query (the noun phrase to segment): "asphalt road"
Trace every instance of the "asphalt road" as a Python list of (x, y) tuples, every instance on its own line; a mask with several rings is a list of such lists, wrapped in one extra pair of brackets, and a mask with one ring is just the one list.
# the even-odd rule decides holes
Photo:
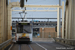
[(44, 42), (33, 42), (30, 44), (14, 44), (12, 48), (10, 49), (13, 50), (75, 50), (75, 49), (71, 48), (73, 47), (68, 47), (57, 43), (51, 42), (46, 42), (48, 43)]

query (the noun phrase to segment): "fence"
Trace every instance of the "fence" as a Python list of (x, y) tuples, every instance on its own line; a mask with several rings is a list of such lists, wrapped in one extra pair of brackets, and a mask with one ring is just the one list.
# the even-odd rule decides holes
[(6, 50), (4, 49), (12, 43), (12, 39), (10, 39), (0, 44), (0, 50)]
[(33, 37), (38, 38), (56, 38), (57, 36), (57, 32), (41, 32), (37, 33), (37, 32), (33, 34)]

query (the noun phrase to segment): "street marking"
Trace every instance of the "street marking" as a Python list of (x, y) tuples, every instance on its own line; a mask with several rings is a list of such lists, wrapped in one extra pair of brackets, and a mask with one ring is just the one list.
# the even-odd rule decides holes
[(35, 42), (36, 44), (46, 50), (48, 50), (46, 48), (39, 44)]
[(30, 49), (31, 50), (33, 50), (30, 45), (28, 45)]
[(19, 50), (21, 50), (21, 44), (19, 44)]

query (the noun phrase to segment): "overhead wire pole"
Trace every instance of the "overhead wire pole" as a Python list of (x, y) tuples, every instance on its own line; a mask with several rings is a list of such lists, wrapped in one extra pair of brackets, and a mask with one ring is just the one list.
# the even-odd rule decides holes
[(64, 40), (64, 2), (62, 2), (62, 37)]
[[(61, 22), (61, 9), (58, 7), (57, 10), (57, 38), (60, 38), (61, 36), (61, 24), (60, 26)], [(61, 0), (59, 0), (59, 5), (58, 6), (61, 6)]]
[[(61, 9), (59, 7), (59, 38), (61, 38)], [(59, 0), (59, 6), (61, 6), (61, 0)]]

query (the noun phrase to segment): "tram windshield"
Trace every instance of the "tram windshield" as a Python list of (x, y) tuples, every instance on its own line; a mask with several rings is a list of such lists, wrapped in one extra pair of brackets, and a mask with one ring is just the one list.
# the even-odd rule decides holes
[(17, 33), (31, 33), (31, 27), (30, 23), (18, 23), (17, 26)]

